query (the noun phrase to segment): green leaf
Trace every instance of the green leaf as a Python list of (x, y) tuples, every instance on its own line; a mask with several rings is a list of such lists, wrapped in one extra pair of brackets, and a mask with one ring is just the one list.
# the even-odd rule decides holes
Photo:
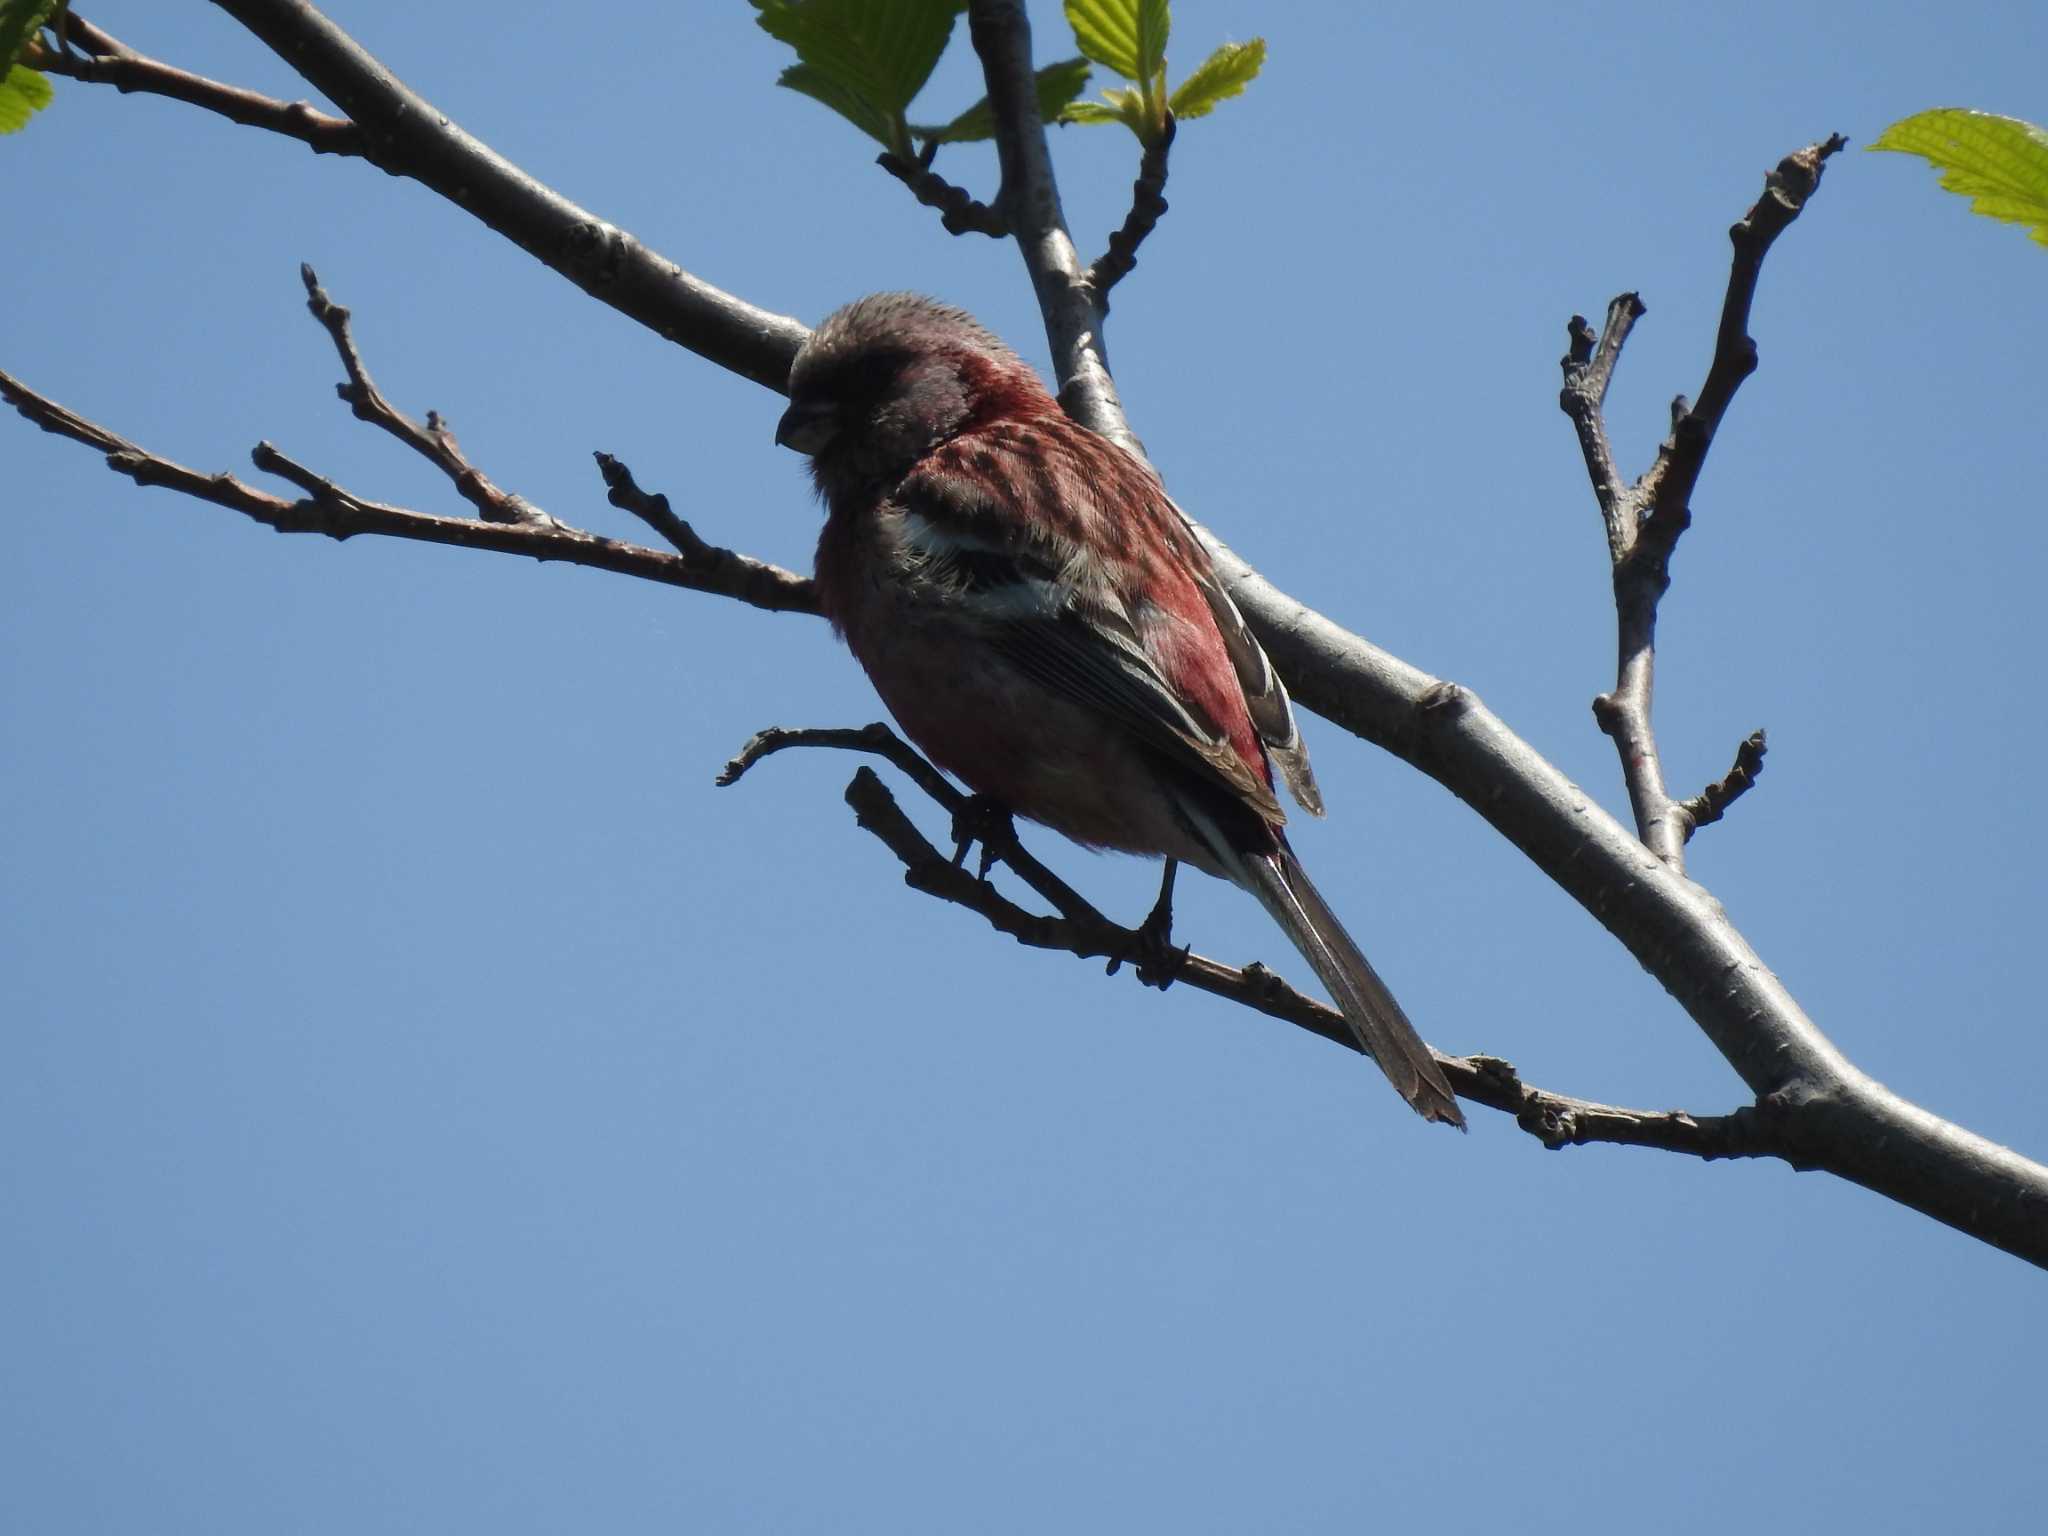
[(892, 149), (907, 153), (909, 146), (904, 114), (929, 77), (948, 41), (965, 0), (752, 0), (760, 27), (795, 50), (801, 63), (784, 72), (778, 83), (819, 100)]
[(1249, 82), (1259, 74), (1265, 59), (1266, 45), (1263, 38), (1255, 38), (1243, 43), (1224, 43), (1173, 91), (1168, 104), (1177, 118), (1188, 119), (1205, 115), (1223, 100), (1242, 94)]
[(1952, 108), (1925, 111), (1890, 125), (1868, 148), (1874, 151), (1895, 151), (1921, 155), (1942, 172), (1941, 187), (1971, 200), (1971, 210), (1986, 217), (2026, 225), (2033, 240), (2048, 247), (2048, 131), (2022, 120), (1973, 110)]
[[(1038, 71), (1035, 76), (1040, 119), (1048, 123), (1055, 122), (1086, 86), (1092, 72), (1090, 63), (1084, 58), (1075, 58), (1050, 65)], [(988, 102), (986, 97), (942, 127), (911, 127), (913, 137), (927, 142), (952, 143), (981, 141), (994, 137), (994, 118)]]
[(1097, 101), (1084, 101), (1076, 100), (1063, 109), (1059, 121), (1063, 124), (1111, 124), (1125, 122), (1125, 116), (1114, 107)]
[(1150, 120), (1143, 94), (1137, 88), (1111, 88), (1102, 92), (1103, 102), (1073, 101), (1061, 113), (1060, 122), (1085, 124), (1108, 123), (1122, 123), (1144, 139)]
[(64, 0), (0, 0), (0, 66), (10, 66), (18, 61), (27, 45), (60, 8)]
[(1139, 0), (1137, 20), (1137, 53), (1140, 70), (1132, 79), (1147, 81), (1159, 76), (1166, 63), (1166, 50), (1171, 24), (1169, 0)]
[[(1141, 0), (1065, 0), (1064, 11), (1083, 56), (1112, 70), (1124, 78), (1135, 81), (1148, 78), (1141, 59)], [(1145, 9), (1153, 9), (1152, 0), (1146, 0)], [(1163, 13), (1167, 7), (1160, 2), (1156, 8)], [(1163, 35), (1158, 46), (1163, 50)]]
[(787, 67), (778, 78), (777, 85), (811, 97), (836, 112), (887, 148), (897, 149), (893, 119), (858, 92), (848, 88), (822, 70), (807, 64), (801, 63)]
[(0, 82), (0, 134), (14, 133), (25, 127), (33, 114), (49, 104), (53, 96), (52, 86), (42, 73), (18, 64), (10, 64)]

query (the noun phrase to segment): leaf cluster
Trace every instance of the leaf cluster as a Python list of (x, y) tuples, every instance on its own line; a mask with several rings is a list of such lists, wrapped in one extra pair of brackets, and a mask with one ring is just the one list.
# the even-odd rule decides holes
[(1060, 114), (1062, 123), (1123, 123), (1149, 148), (1164, 136), (1167, 114), (1180, 121), (1206, 115), (1224, 100), (1241, 94), (1263, 66), (1267, 46), (1262, 38), (1222, 45), (1169, 93), (1166, 83), (1166, 48), (1171, 29), (1169, 0), (1066, 0), (1064, 11), (1084, 57), (1116, 72), (1131, 84), (1102, 91), (1102, 101), (1074, 101)]
[[(798, 62), (783, 70), (777, 83), (823, 103), (897, 156), (911, 158), (916, 147), (992, 139), (994, 118), (986, 97), (942, 124), (913, 124), (909, 112), (949, 43), (965, 0), (752, 0), (760, 27), (796, 51)], [(1124, 122), (1148, 147), (1161, 141), (1169, 113), (1179, 119), (1200, 117), (1243, 90), (1264, 64), (1264, 39), (1222, 45), (1169, 93), (1166, 82), (1166, 47), (1172, 24), (1168, 0), (1066, 0), (1065, 11), (1080, 54), (1036, 71), (1039, 114), (1045, 122), (1080, 123)], [(1101, 101), (1080, 100), (1097, 64), (1129, 83), (1103, 91)]]
[[(907, 114), (948, 45), (966, 0), (752, 0), (760, 27), (798, 53), (798, 62), (783, 71), (777, 83), (820, 101), (896, 155), (911, 157), (914, 139), (928, 145), (993, 138), (994, 116), (985, 97), (943, 125), (912, 125)], [(1085, 60), (1077, 58), (1051, 65), (1037, 72), (1041, 112), (1050, 119), (1084, 89), (1091, 71)]]
[(0, 0), (0, 134), (19, 132), (36, 112), (48, 105), (54, 94), (43, 73), (22, 62), (24, 55), (37, 45), (42, 28), (56, 26), (67, 0)]

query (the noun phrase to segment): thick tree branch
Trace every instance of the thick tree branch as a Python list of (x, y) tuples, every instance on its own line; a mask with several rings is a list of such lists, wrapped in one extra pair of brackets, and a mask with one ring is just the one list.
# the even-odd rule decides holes
[(1102, 336), (1106, 311), (1082, 264), (1067, 227), (1038, 107), (1029, 23), (1023, 0), (969, 0), (970, 36), (982, 64), (995, 123), (1002, 182), (999, 204), (1016, 237), (1045, 322), (1063, 406), (1077, 421), (1142, 456), (1142, 446), (1130, 430), (1110, 375)]
[[(1800, 1008), (1708, 894), (1610, 818), (1467, 691), (1390, 656), (1275, 589), (1211, 534), (1197, 525), (1235, 599), (1299, 702), (1410, 762), (1451, 789), (1583, 905), (1669, 990), (1758, 1097), (1758, 1111), (1785, 1115), (1795, 1166), (1828, 1169), (2043, 1266), (2048, 1266), (2048, 1169), (1929, 1114), (1858, 1072)], [(1089, 374), (1102, 360), (1093, 347), (1062, 344), (1102, 323), (1085, 290), (1065, 280), (1058, 194), (1034, 108), (1021, 105), (1015, 83), (1030, 76), (1029, 34), (1018, 5), (999, 0), (970, 0), (970, 18), (990, 89), (1010, 208), (1034, 213), (1037, 241), (1024, 213), (1012, 212), (1061, 369), (1062, 401), (1084, 423), (1137, 451), (1113, 392)], [(1743, 335), (1761, 251), (1795, 216), (1839, 138), (1787, 158), (1735, 235), (1737, 253), (1722, 333)], [(1701, 405), (1681, 414), (1674, 429), (1675, 450), (1658, 481), (1686, 491), (1738, 376), (1711, 368)], [(1674, 504), (1652, 496), (1666, 523), (1632, 555), (1676, 537)]]
[(790, 360), (807, 332), (798, 322), (757, 308), (702, 282), (645, 247), (635, 238), (561, 196), (472, 137), (408, 87), (305, 0), (215, 0), (303, 77), (344, 110), (366, 135), (365, 158), (391, 174), (416, 180), (468, 212), (598, 299), (666, 337), (774, 390), (783, 390)]
[(87, 83), (109, 84), (121, 92), (159, 95), (210, 111), (241, 125), (259, 128), (304, 142), (316, 152), (358, 156), (365, 152), (365, 138), (355, 123), (317, 110), (305, 101), (286, 102), (184, 71), (140, 53), (85, 20), (74, 10), (66, 14), (66, 37), (82, 50), (79, 54), (41, 47), (32, 61), (36, 68)]
[[(1657, 859), (1466, 691), (1394, 658), (1280, 592), (1204, 531), (1223, 578), (1299, 702), (1408, 761), (1452, 790), (1593, 914), (1678, 1000), (1771, 1111), (1789, 1115), (1801, 1166), (1825, 1168), (2036, 1263), (2048, 1266), (2048, 1170), (1907, 1104), (1852, 1069), (1805, 1015), (1705, 891)], [(710, 288), (543, 186), (444, 120), (309, 6), (293, 0), (219, 0), (369, 133), (374, 162), (434, 188), (601, 299), (712, 360), (779, 391), (804, 328)], [(1005, 178), (1001, 205), (1017, 233), (1047, 321), (1064, 402), (1077, 419), (1136, 450), (1099, 351), (1102, 316), (1066, 235), (1032, 89), (1028, 30), (1017, 0), (970, 0), (971, 32), (989, 78)], [(455, 542), (533, 552), (530, 531), (451, 518)], [(682, 558), (639, 550), (609, 567), (713, 591), (685, 574)], [(810, 609), (809, 586), (790, 577), (785, 608)]]

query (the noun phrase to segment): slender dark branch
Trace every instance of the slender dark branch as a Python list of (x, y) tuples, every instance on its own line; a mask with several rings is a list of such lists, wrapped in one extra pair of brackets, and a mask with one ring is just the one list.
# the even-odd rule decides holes
[(691, 350), (776, 391), (784, 390), (790, 361), (807, 332), (797, 321), (764, 311), (693, 277), (631, 236), (555, 192), (472, 137), (417, 94), (306, 0), (214, 0), (357, 123), (365, 137), (364, 157), (388, 173), (417, 180), (500, 233), (599, 300)]
[(160, 486), (245, 515), (280, 532), (322, 534), (340, 541), (359, 534), (376, 534), (580, 565), (733, 598), (770, 611), (817, 612), (812, 583), (779, 568), (735, 556), (739, 569), (703, 569), (686, 557), (618, 541), (559, 524), (502, 524), (436, 515), (359, 498), (289, 460), (268, 445), (260, 445), (261, 465), (294, 478), (309, 494), (295, 501), (262, 491), (226, 473), (207, 474), (162, 457), (36, 393), (20, 381), (0, 371), (0, 398), (42, 429), (78, 441), (105, 454), (108, 467), (144, 486)]
[(1767, 177), (1763, 195), (1729, 231), (1734, 254), (1712, 361), (1696, 402), (1674, 424), (1674, 430), (1645, 479), (1652, 495), (1651, 519), (1686, 508), (1712, 441), (1738, 387), (1758, 367), (1757, 345), (1746, 329), (1763, 259), (1777, 237), (1799, 216), (1820, 182), (1825, 162), (1846, 147), (1846, 138), (1832, 133), (1826, 140), (1787, 155)]
[[(715, 781), (721, 788), (732, 784), (763, 758), (790, 747), (824, 747), (873, 753), (891, 762), (949, 814), (957, 818), (968, 808), (972, 798), (953, 786), (934, 766), (883, 722), (856, 729), (770, 727), (755, 734), (723, 768)], [(980, 832), (989, 842), (989, 851), (1055, 907), (1066, 920), (1090, 930), (1114, 928), (1100, 912), (1025, 849), (1010, 823), (997, 827), (983, 824)]]
[[(1460, 1057), (1433, 1053), (1460, 1097), (1513, 1116), (1521, 1127), (1551, 1149), (1595, 1143), (1641, 1146), (1710, 1158), (1787, 1155), (1770, 1133), (1770, 1123), (1751, 1109), (1716, 1117), (1626, 1109), (1540, 1090), (1524, 1083), (1509, 1063), (1487, 1056)], [(1107, 920), (1076, 896), (1076, 910), (1056, 916), (1031, 913), (955, 863), (917, 829), (879, 778), (865, 767), (857, 772), (844, 795), (862, 828), (874, 834), (902, 862), (907, 886), (978, 914), (994, 928), (1028, 947), (1114, 961), (1133, 952), (1141, 935)], [(1289, 1023), (1356, 1052), (1360, 1047), (1340, 1012), (1307, 997), (1260, 963), (1236, 968), (1197, 954), (1183, 957), (1176, 979), (1193, 988)], [(756, 736), (718, 779), (722, 784), (765, 753), (790, 745), (846, 746), (885, 755), (926, 788), (936, 773), (882, 725), (859, 731), (772, 731)], [(1026, 874), (1026, 883), (1046, 895), (1038, 879)]]
[(218, 114), (238, 124), (263, 129), (308, 144), (316, 153), (363, 156), (367, 140), (356, 124), (345, 118), (321, 112), (305, 101), (287, 102), (191, 73), (141, 54), (72, 11), (66, 20), (66, 38), (81, 50), (77, 54), (43, 47), (31, 61), (37, 69), (83, 82), (111, 85), (121, 92), (160, 95)]
[[(1005, 238), (1010, 232), (1007, 221), (993, 208), (977, 200), (968, 192), (932, 170), (928, 157), (909, 158), (886, 151), (877, 156), (877, 164), (904, 184), (922, 205), (940, 210), (942, 227), (955, 236), (972, 232), (995, 238)], [(937, 148), (935, 140), (927, 151)]]
[(419, 423), (393, 406), (376, 385), (360, 355), (351, 332), (351, 311), (331, 300), (310, 264), (301, 263), (300, 274), (308, 296), (307, 309), (328, 333), (347, 374), (347, 381), (336, 386), (337, 396), (350, 405), (356, 418), (386, 431), (439, 468), (485, 521), (505, 523), (544, 523), (554, 521), (523, 498), (502, 490), (465, 458), (453, 434), (437, 413), (430, 412), (425, 423)]
[(1136, 267), (1136, 251), (1170, 206), (1163, 195), (1168, 173), (1168, 156), (1177, 131), (1177, 118), (1168, 110), (1160, 138), (1144, 149), (1138, 178), (1133, 185), (1131, 210), (1120, 228), (1109, 237), (1107, 251), (1088, 267), (1087, 282), (1094, 290), (1106, 314), (1110, 290)]
[(1687, 824), (1687, 839), (1699, 828), (1719, 820), (1734, 801), (1753, 787), (1762, 770), (1767, 749), (1765, 732), (1760, 729), (1750, 734), (1739, 746), (1733, 766), (1723, 778), (1710, 784), (1698, 795), (1682, 803), (1680, 807)]
[[(1673, 425), (1650, 470), (1632, 486), (1622, 489), (1607, 439), (1602, 406), (1612, 366), (1641, 307), (1634, 294), (1621, 295), (1610, 306), (1606, 331), (1596, 349), (1588, 347), (1589, 328), (1574, 316), (1561, 405), (1575, 425), (1607, 530), (1617, 617), (1617, 681), (1613, 690), (1594, 699), (1595, 720), (1615, 742), (1639, 837), (1666, 863), (1682, 871), (1685, 843), (1698, 824), (1692, 807), (1709, 805), (1708, 797), (1681, 805), (1667, 791), (1652, 719), (1657, 611), (1669, 584), (1671, 555), (1691, 520), (1690, 497), (1714, 436), (1739, 384), (1757, 367), (1757, 348), (1746, 327), (1764, 254), (1803, 209), (1819, 183), (1825, 161), (1846, 144), (1839, 134), (1787, 156), (1767, 177), (1764, 194), (1731, 229), (1733, 260), (1708, 375), (1697, 402), (1673, 401)], [(1711, 821), (1733, 797), (1731, 793), (1713, 805)]]
[(1603, 330), (1597, 340), (1585, 318), (1574, 314), (1568, 328), (1569, 350), (1561, 362), (1564, 380), (1559, 404), (1573, 423), (1607, 530), (1611, 559), (1624, 559), (1634, 542), (1635, 524), (1632, 504), (1615, 460), (1604, 418), (1604, 403), (1622, 348), (1635, 322), (1646, 312), (1638, 294), (1624, 293), (1610, 302)]
[(599, 451), (594, 456), (606, 485), (611, 504), (634, 513), (676, 547), (699, 589), (729, 595), (752, 606), (766, 609), (817, 613), (817, 601), (812, 581), (784, 568), (703, 540), (688, 523), (673, 513), (665, 496), (646, 492), (639, 488), (626, 464), (610, 455)]

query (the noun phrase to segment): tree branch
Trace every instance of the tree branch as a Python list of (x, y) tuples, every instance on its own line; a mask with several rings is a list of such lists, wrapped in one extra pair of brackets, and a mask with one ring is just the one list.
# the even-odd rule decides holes
[(300, 276), (308, 294), (308, 310), (330, 335), (349, 380), (335, 387), (338, 397), (351, 405), (355, 417), (386, 431), (441, 469), (484, 521), (507, 523), (553, 523), (551, 518), (523, 498), (501, 490), (466, 458), (448, 426), (432, 411), (423, 425), (396, 409), (378, 389), (356, 347), (350, 328), (351, 311), (331, 301), (310, 264), (301, 263)]
[(788, 571), (726, 551), (709, 560), (654, 550), (583, 531), (554, 521), (507, 523), (440, 516), (362, 498), (296, 463), (265, 442), (251, 453), (257, 467), (290, 479), (308, 494), (294, 501), (265, 492), (226, 473), (207, 474), (162, 457), (44, 397), (10, 375), (0, 371), (0, 398), (45, 431), (80, 442), (105, 454), (108, 467), (144, 486), (161, 486), (244, 515), (281, 533), (320, 533), (338, 541), (360, 534), (376, 534), (580, 565), (729, 597), (772, 611), (817, 612), (812, 583)]
[[(1739, 385), (1757, 367), (1757, 348), (1746, 327), (1764, 255), (1817, 188), (1825, 161), (1846, 144), (1839, 134), (1787, 156), (1767, 177), (1763, 197), (1729, 230), (1734, 253), (1713, 356), (1697, 405), (1674, 402), (1672, 430), (1648, 472), (1632, 486), (1623, 487), (1607, 439), (1603, 407), (1608, 383), (1631, 326), (1644, 311), (1636, 294), (1623, 294), (1610, 304), (1606, 328), (1596, 348), (1584, 319), (1573, 316), (1560, 405), (1574, 423), (1607, 531), (1617, 618), (1617, 681), (1613, 690), (1594, 699), (1595, 719), (1616, 744), (1639, 836), (1663, 861), (1682, 871), (1685, 844), (1700, 823), (1691, 813), (1694, 802), (1676, 803), (1667, 790), (1652, 720), (1657, 610), (1669, 585), (1671, 553), (1692, 519), (1689, 500), (1715, 433)], [(1713, 820), (1736, 795), (1731, 792), (1714, 804)]]
[(419, 181), (519, 246), (593, 296), (669, 339), (773, 390), (784, 390), (790, 361), (807, 332), (797, 321), (756, 308), (691, 276), (626, 233), (563, 197), (481, 143), (409, 88), (306, 0), (214, 0), (311, 84), (342, 108), (365, 134), (364, 157), (388, 173)]
[(908, 188), (920, 204), (942, 211), (941, 225), (952, 235), (976, 232), (997, 239), (1008, 235), (1011, 230), (1001, 214), (930, 168), (939, 143), (933, 139), (918, 158), (908, 158), (889, 151), (878, 154), (876, 163)]
[[(1083, 960), (1109, 957), (1111, 973), (1142, 944), (1140, 931), (1113, 923), (1008, 835), (996, 853), (1029, 887), (1050, 902), (1058, 915), (1033, 914), (951, 860), (916, 828), (878, 776), (863, 767), (844, 793), (861, 827), (876, 836), (902, 862), (907, 886), (972, 912), (1028, 948), (1068, 952)], [(1727, 1116), (1695, 1117), (1680, 1111), (1654, 1112), (1621, 1108), (1541, 1090), (1523, 1082), (1511, 1064), (1489, 1056), (1458, 1057), (1432, 1052), (1460, 1097), (1507, 1114), (1548, 1148), (1601, 1143), (1647, 1147), (1707, 1158), (1791, 1156), (1773, 1135), (1771, 1118), (1748, 1108)], [(1357, 1053), (1361, 1047), (1340, 1012), (1306, 996), (1259, 962), (1239, 969), (1189, 952), (1175, 978), (1198, 990), (1286, 1022)], [(732, 784), (762, 758), (790, 747), (825, 747), (873, 753), (893, 763), (942, 808), (957, 817), (970, 800), (884, 723), (857, 729), (767, 729), (752, 737), (716, 778), (721, 787)]]
[(981, 61), (994, 121), (1003, 184), (998, 201), (1013, 231), (1045, 321), (1063, 407), (1076, 420), (1141, 456), (1143, 449), (1127, 423), (1109, 371), (1103, 336), (1106, 311), (1081, 262), (1068, 230), (1038, 108), (1029, 21), (1022, 0), (969, 0), (970, 37)]
[(1098, 296), (1105, 315), (1108, 310), (1109, 291), (1135, 268), (1137, 250), (1169, 208), (1163, 193), (1168, 174), (1168, 156), (1177, 131), (1177, 120), (1169, 110), (1165, 113), (1163, 131), (1156, 143), (1147, 145), (1141, 158), (1140, 173), (1133, 186), (1131, 210), (1120, 228), (1109, 237), (1107, 251), (1087, 268), (1086, 281)]
[(1753, 787), (1762, 770), (1767, 748), (1765, 731), (1759, 729), (1751, 734), (1739, 745), (1734, 764), (1722, 779), (1710, 784), (1698, 795), (1680, 805), (1688, 827), (1687, 838), (1698, 828), (1720, 820), (1731, 803)]
[(315, 153), (363, 156), (366, 141), (355, 122), (318, 111), (305, 101), (287, 102), (187, 72), (138, 52), (70, 10), (65, 18), (66, 37), (84, 51), (76, 54), (41, 46), (32, 61), (35, 68), (83, 82), (110, 85), (122, 92), (161, 95), (217, 114), (238, 124), (262, 129), (306, 143)]
[[(1799, 1166), (1825, 1168), (2038, 1264), (2048, 1266), (2048, 1170), (1912, 1106), (1855, 1071), (1802, 1011), (1706, 892), (1661, 861), (1644, 862), (1643, 845), (1464, 690), (1397, 659), (1278, 591), (1211, 535), (1199, 528), (1231, 593), (1300, 703), (1420, 768), (1460, 797), (1598, 919), (1674, 996), (1765, 1104), (1788, 1115)], [(706, 286), (531, 178), (453, 126), (300, 0), (217, 0), (348, 113), (369, 135), (372, 162), (431, 186), (607, 303), (732, 371), (780, 391), (804, 328)], [(1029, 36), (1019, 0), (970, 0), (971, 31), (990, 83), (1004, 173), (1001, 205), (1017, 234), (1047, 322), (1066, 406), (1077, 419), (1137, 451), (1097, 346), (1103, 317), (1067, 238), (1031, 86)], [(378, 531), (563, 558), (571, 538), (449, 518), (450, 537), (382, 527)], [(718, 590), (688, 573), (683, 557), (618, 545), (619, 554), (579, 560), (703, 590)], [(809, 584), (786, 577), (781, 608), (811, 611)], [(1700, 410), (1726, 398), (1706, 389)]]

